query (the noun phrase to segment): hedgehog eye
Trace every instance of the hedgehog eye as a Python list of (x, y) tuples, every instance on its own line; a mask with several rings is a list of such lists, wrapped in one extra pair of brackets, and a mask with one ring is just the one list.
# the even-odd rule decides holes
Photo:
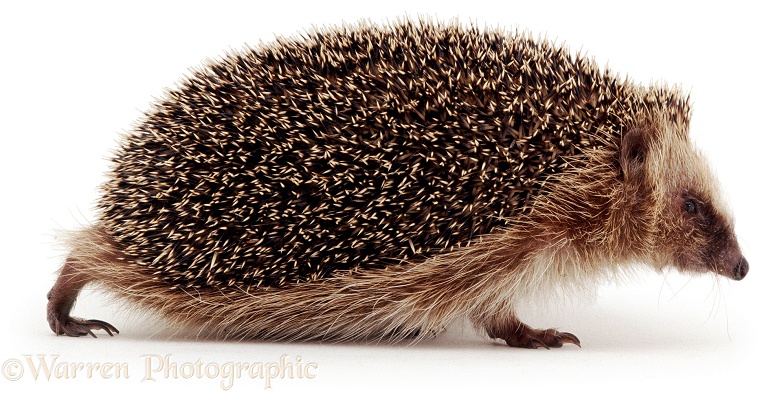
[(697, 204), (694, 200), (690, 199), (688, 199), (684, 201), (684, 208), (686, 212), (694, 216), (697, 212)]

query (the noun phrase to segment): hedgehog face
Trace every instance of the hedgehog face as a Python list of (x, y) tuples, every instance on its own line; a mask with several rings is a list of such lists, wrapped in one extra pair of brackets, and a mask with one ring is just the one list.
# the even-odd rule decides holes
[[(740, 250), (728, 211), (720, 200), (716, 179), (708, 167), (705, 159), (688, 140), (686, 132), (657, 132), (653, 130), (635, 131), (630, 130), (623, 142), (623, 161), (634, 160), (637, 175), (645, 185), (640, 187), (650, 199), (644, 205), (654, 211), (654, 221), (652, 235), (658, 267), (672, 266), (682, 271), (697, 272), (712, 272), (736, 280), (746, 277), (749, 267)], [(631, 172), (634, 167), (625, 165)]]
[(664, 230), (662, 238), (666, 240), (664, 246), (669, 249), (670, 263), (681, 270), (699, 272), (710, 271), (739, 281), (746, 276), (749, 267), (739, 248), (730, 220), (718, 208), (719, 204), (713, 201), (705, 194), (682, 187), (678, 193), (670, 193), (668, 211), (663, 217), (668, 221), (662, 223)]

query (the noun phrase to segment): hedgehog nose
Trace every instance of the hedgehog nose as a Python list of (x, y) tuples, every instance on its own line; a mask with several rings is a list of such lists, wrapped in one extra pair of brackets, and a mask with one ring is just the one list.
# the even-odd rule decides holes
[(748, 274), (749, 266), (747, 260), (742, 256), (734, 269), (732, 278), (735, 280), (741, 280)]

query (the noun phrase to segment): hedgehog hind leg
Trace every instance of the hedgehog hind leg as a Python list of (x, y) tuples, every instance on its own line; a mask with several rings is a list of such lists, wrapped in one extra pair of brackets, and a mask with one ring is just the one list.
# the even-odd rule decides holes
[(517, 319), (516, 317), (511, 317), (493, 323), (487, 326), (486, 330), (490, 338), (495, 339), (504, 339), (509, 346), (534, 349), (540, 348), (544, 348), (548, 349), (561, 347), (565, 344), (573, 344), (580, 347), (580, 341), (575, 335), (565, 332), (561, 332), (555, 329), (535, 329)]
[(98, 320), (87, 320), (69, 316), (81, 289), (91, 280), (74, 266), (79, 261), (73, 258), (68, 258), (56, 282), (47, 295), (48, 302), (47, 307), (47, 320), (52, 331), (57, 335), (73, 336), (73, 337), (89, 335), (96, 337), (94, 330), (104, 330), (111, 336), (119, 332), (115, 327), (106, 322)]

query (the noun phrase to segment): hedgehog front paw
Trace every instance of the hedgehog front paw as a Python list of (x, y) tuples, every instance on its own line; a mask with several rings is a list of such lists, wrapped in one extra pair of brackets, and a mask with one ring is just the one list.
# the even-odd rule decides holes
[(512, 347), (519, 347), (535, 349), (542, 347), (548, 349), (561, 347), (567, 343), (575, 344), (580, 347), (580, 341), (575, 335), (565, 332), (560, 332), (554, 329), (538, 330), (540, 329), (526, 329), (523, 333), (512, 337), (505, 338), (506, 343)]
[(111, 336), (120, 332), (112, 325), (104, 321), (91, 319), (89, 320), (67, 316), (61, 317), (54, 315), (49, 315), (49, 321), (50, 327), (58, 336), (61, 335), (75, 337), (84, 336), (89, 334), (93, 337), (97, 337), (92, 330), (104, 330)]
[(580, 341), (575, 335), (565, 332), (560, 332), (555, 329), (545, 329), (547, 330), (534, 329), (523, 323), (518, 322), (518, 326), (510, 329), (504, 328), (488, 331), (490, 338), (499, 338), (505, 340), (508, 345), (512, 347), (517, 347), (535, 349), (542, 347), (548, 349), (561, 347), (565, 344), (573, 344), (581, 347)]

